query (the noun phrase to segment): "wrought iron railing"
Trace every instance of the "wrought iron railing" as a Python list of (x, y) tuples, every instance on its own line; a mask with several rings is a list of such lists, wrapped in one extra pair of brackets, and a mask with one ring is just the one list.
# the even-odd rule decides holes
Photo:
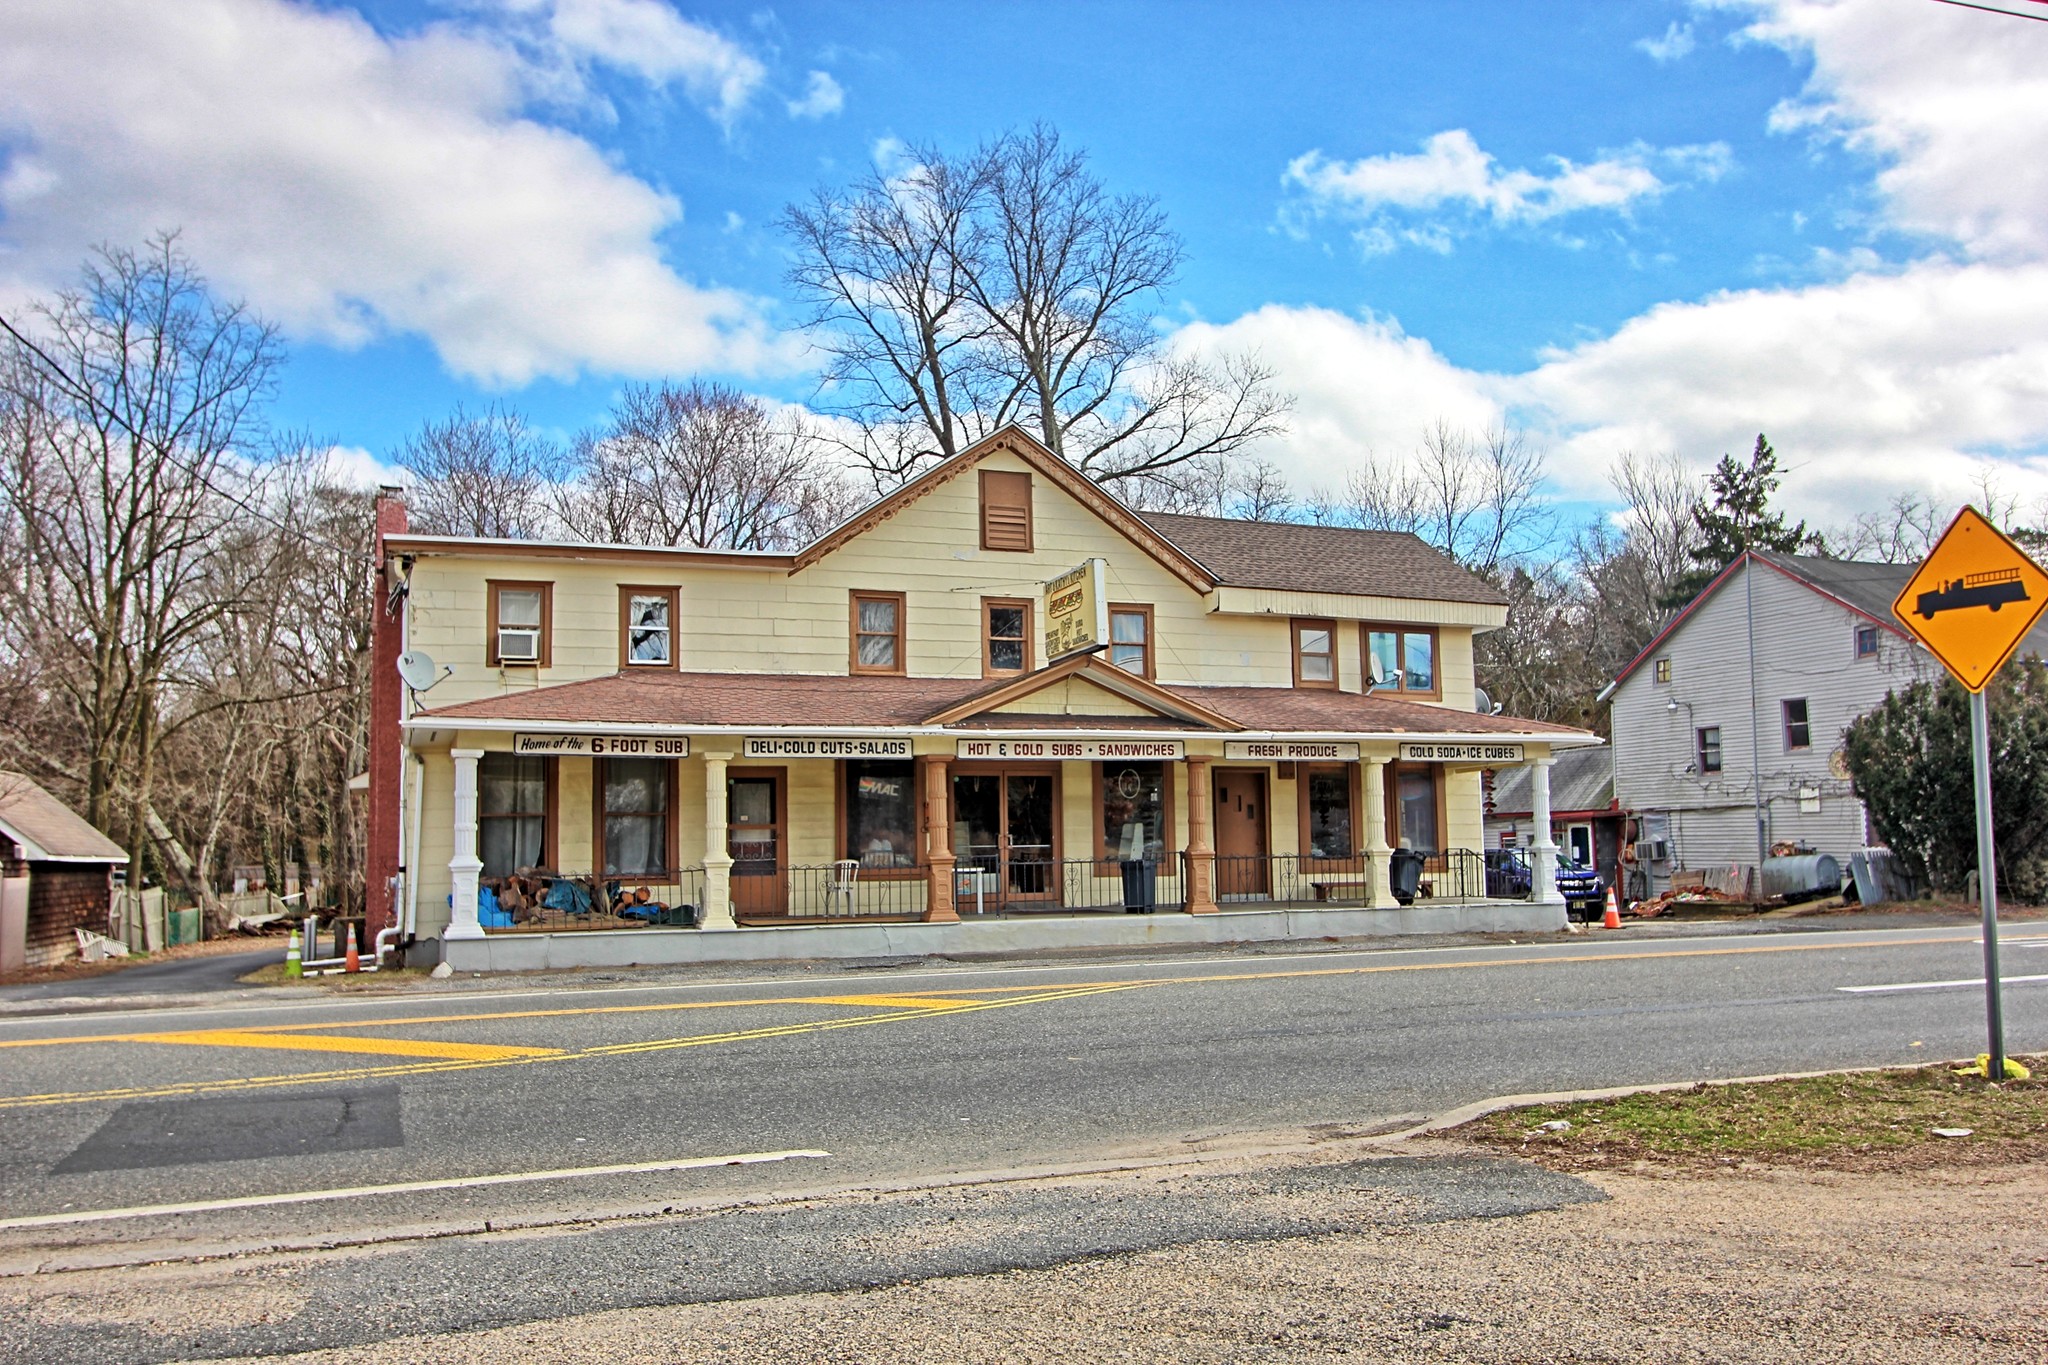
[[(1467, 848), (1426, 853), (1417, 898), (1460, 902), (1497, 898), (1526, 898), (1526, 891), (1495, 896), (1489, 891), (1489, 876), (1483, 855)], [(1503, 890), (1497, 875), (1492, 881), (1496, 890)]]

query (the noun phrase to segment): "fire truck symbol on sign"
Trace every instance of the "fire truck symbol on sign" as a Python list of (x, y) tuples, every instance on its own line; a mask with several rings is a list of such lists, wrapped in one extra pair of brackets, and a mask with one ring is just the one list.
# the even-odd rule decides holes
[(1899, 592), (1892, 606), (1898, 624), (1932, 652), (1968, 690), (1979, 693), (2020, 646), (2048, 606), (2048, 575), (2005, 535), (1972, 508), (1964, 508)]
[(1967, 575), (1945, 584), (1938, 590), (1918, 594), (1914, 613), (1930, 621), (1938, 612), (1983, 605), (1995, 613), (2005, 603), (2027, 601), (2028, 596), (2018, 568)]

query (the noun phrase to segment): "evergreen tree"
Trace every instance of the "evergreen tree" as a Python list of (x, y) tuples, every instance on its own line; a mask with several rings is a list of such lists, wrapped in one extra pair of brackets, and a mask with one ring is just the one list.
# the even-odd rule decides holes
[(1776, 454), (1761, 432), (1746, 466), (1725, 453), (1708, 480), (1713, 501), (1699, 501), (1692, 513), (1701, 541), (1690, 553), (1691, 568), (1676, 579), (1663, 605), (1674, 609), (1687, 603), (1749, 548), (1793, 553), (1812, 540), (1803, 521), (1788, 525), (1782, 513), (1771, 510), (1770, 501), (1779, 484)]

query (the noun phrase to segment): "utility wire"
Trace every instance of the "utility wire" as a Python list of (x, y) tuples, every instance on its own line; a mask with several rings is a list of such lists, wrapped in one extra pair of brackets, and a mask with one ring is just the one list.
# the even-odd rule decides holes
[[(2001, 8), (1993, 5), (1972, 3), (1968, 0), (1935, 0), (1939, 3), (2033, 21), (2048, 22), (2048, 13), (2040, 14), (2025, 13)], [(2042, 0), (2015, 0), (2024, 3), (2042, 3)]]

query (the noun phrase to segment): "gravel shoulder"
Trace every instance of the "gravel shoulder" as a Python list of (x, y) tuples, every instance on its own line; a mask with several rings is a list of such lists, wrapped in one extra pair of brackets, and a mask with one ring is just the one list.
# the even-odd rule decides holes
[(1785, 1169), (1703, 1175), (1601, 1173), (1591, 1178), (1610, 1198), (1515, 1216), (1378, 1227), (1355, 1233), (1249, 1242), (1204, 1242), (1035, 1270), (947, 1278), (861, 1291), (615, 1311), (486, 1331), (290, 1356), (309, 1365), (363, 1365), (459, 1358), (472, 1365), (613, 1361), (740, 1364), (752, 1362), (1266, 1361), (1569, 1362), (2021, 1362), (2038, 1365), (2048, 1341), (2048, 1170), (2031, 1164), (1856, 1173)]

